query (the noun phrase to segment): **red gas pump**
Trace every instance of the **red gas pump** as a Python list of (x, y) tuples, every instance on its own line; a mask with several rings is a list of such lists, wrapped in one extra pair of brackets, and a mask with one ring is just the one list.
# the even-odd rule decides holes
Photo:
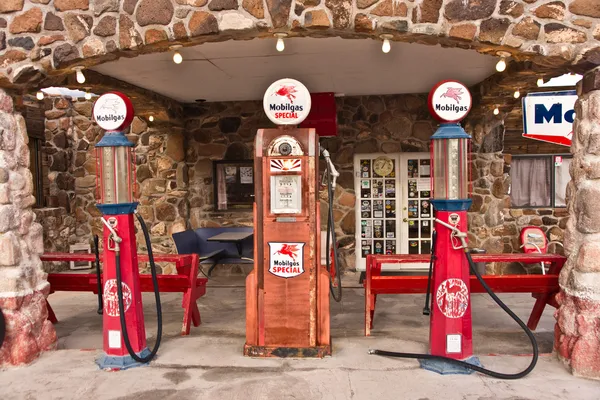
[[(320, 219), (318, 189), (318, 162), (320, 149), (318, 139), (314, 129), (299, 129), (295, 128), (310, 112), (310, 93), (300, 82), (290, 79), (282, 79), (270, 86), (265, 93), (264, 106), (266, 114), (275, 124), (280, 125), (280, 129), (262, 129), (258, 131), (255, 142), (255, 164), (254, 245), (255, 262), (254, 269), (246, 280), (246, 341), (244, 355), (256, 357), (322, 357), (331, 353), (329, 306), (330, 275), (320, 262)], [(338, 174), (324, 151), (328, 164), (329, 176), (335, 178)], [(341, 299), (341, 292), (335, 291), (337, 300)], [(330, 202), (333, 198), (331, 182), (330, 189)], [(330, 217), (334, 213), (330, 205)], [(341, 290), (339, 283), (336, 289)], [(337, 254), (335, 245), (333, 251)]]
[[(458, 122), (465, 118), (471, 107), (471, 96), (467, 87), (456, 81), (442, 81), (433, 88), (429, 96), (429, 105), (432, 115), (442, 123), (431, 139), (431, 161), (433, 177), (433, 197), (431, 201), (435, 211), (435, 245), (430, 266), (433, 285), (430, 324), (430, 354), (401, 353), (376, 350), (370, 350), (371, 354), (405, 358), (418, 358), (422, 368), (444, 374), (469, 374), (476, 371), (501, 379), (518, 379), (530, 373), (537, 363), (538, 351), (536, 340), (529, 329), (493, 292), (482, 278), (472, 260), (467, 244), (467, 211), (471, 204), (468, 189), (469, 175), (468, 162), (470, 137)], [(470, 287), (470, 270), (493, 300), (519, 324), (532, 342), (533, 356), (531, 363), (524, 371), (514, 374), (507, 374), (491, 371), (482, 367), (477, 357), (473, 357)], [(427, 297), (424, 314), (428, 314), (429, 306)]]
[[(100, 96), (94, 104), (93, 115), (98, 125), (107, 131), (96, 145), (97, 167), (97, 184), (99, 199), (97, 207), (103, 214), (101, 220), (104, 225), (103, 244), (103, 329), (104, 354), (97, 362), (102, 369), (119, 370), (147, 363), (155, 356), (159, 346), (162, 333), (162, 314), (156, 272), (147, 228), (141, 216), (136, 213), (137, 202), (133, 200), (133, 188), (135, 180), (135, 169), (133, 149), (134, 144), (125, 137), (124, 132), (134, 118), (133, 107), (129, 99), (121, 93), (113, 92)], [(147, 348), (140, 286), (134, 223), (134, 212), (141, 225), (148, 249), (155, 292), (158, 320), (158, 332), (155, 348), (151, 351)]]

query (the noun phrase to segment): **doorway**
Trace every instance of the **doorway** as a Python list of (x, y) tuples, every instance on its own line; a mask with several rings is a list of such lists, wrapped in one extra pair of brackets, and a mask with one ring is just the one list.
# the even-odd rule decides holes
[[(429, 254), (431, 250), (431, 238), (433, 219), (433, 210), (430, 202), (431, 192), (431, 177), (430, 154), (426, 152), (414, 153), (383, 153), (355, 154), (354, 159), (354, 169), (356, 201), (355, 209), (356, 215), (356, 270), (365, 272), (366, 264), (366, 255), (371, 254)], [(426, 271), (428, 264), (417, 263), (413, 264), (383, 264), (381, 269), (396, 271)]]

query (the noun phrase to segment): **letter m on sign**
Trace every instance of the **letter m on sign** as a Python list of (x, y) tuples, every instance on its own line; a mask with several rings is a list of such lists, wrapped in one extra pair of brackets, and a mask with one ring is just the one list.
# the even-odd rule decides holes
[(558, 103), (552, 105), (549, 110), (548, 110), (544, 104), (535, 104), (535, 124), (543, 124), (544, 120), (549, 123), (554, 123), (558, 124), (562, 123), (562, 104)]

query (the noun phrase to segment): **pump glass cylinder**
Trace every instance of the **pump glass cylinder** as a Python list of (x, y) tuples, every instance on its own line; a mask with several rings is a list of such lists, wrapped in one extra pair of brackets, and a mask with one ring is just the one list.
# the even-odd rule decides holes
[(442, 200), (456, 200), (468, 198), (468, 141), (464, 138), (455, 138), (451, 139), (443, 139), (433, 140), (434, 172), (434, 198)]
[(100, 160), (101, 171), (100, 176), (101, 181), (100, 184), (101, 189), (100, 200), (102, 204), (115, 204), (128, 203), (132, 202), (132, 188), (133, 186), (131, 161), (131, 152), (129, 147), (121, 146), (117, 147), (105, 147), (99, 148), (98, 156)]

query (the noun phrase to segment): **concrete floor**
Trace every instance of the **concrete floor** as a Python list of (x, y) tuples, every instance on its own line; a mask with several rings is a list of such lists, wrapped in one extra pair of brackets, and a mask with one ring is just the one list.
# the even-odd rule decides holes
[[(59, 337), (59, 351), (47, 353), (32, 365), (0, 371), (0, 400), (79, 399), (166, 400), (215, 399), (266, 400), (301, 399), (411, 399), (418, 400), (449, 399), (484, 400), (575, 399), (600, 399), (600, 382), (572, 377), (551, 353), (554, 321), (551, 308), (546, 310), (536, 333), (542, 355), (535, 370), (526, 378), (516, 381), (503, 381), (476, 374), (468, 376), (443, 376), (420, 369), (416, 361), (385, 358), (366, 354), (369, 348), (411, 352), (426, 352), (428, 336), (428, 319), (421, 314), (424, 295), (381, 296), (378, 300), (373, 337), (363, 337), (364, 297), (355, 277), (348, 277), (342, 303), (331, 303), (334, 356), (321, 360), (251, 359), (241, 356), (245, 335), (243, 280), (230, 277), (217, 277), (211, 281), (207, 295), (198, 302), (203, 321), (201, 327), (193, 328), (190, 337), (178, 337), (181, 324), (180, 294), (163, 294), (164, 338), (157, 359), (148, 366), (121, 372), (99, 371), (93, 360), (101, 354), (102, 340), (101, 317), (96, 314), (95, 296), (89, 293), (58, 293), (51, 295), (50, 301), (60, 321), (56, 326)], [(474, 295), (473, 303), (474, 347), (485, 367), (504, 372), (515, 372), (528, 365), (531, 349), (526, 337), (512, 321), (485, 295)], [(529, 295), (502, 295), (503, 299), (523, 318), (527, 317), (534, 302)], [(144, 294), (149, 344), (154, 342), (155, 326), (152, 294)]]

